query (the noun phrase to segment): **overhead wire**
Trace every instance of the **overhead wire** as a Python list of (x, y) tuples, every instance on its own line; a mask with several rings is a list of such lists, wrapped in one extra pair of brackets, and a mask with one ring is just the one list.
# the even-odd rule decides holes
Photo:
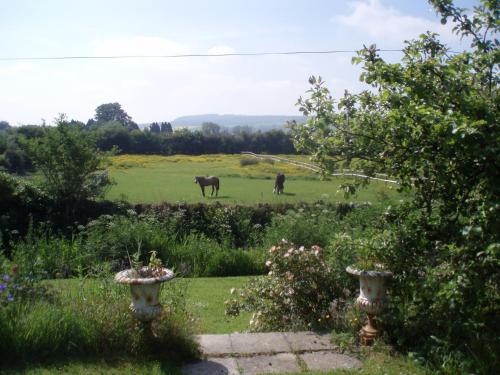
[[(45, 60), (62, 60), (95, 59), (132, 59), (155, 58), (191, 58), (212, 57), (251, 56), (293, 55), (331, 54), (344, 53), (356, 53), (356, 50), (320, 50), (318, 51), (284, 51), (262, 52), (234, 53), (202, 54), (184, 54), (162, 55), (106, 55), (94, 56), (90, 55), (72, 56), (39, 56), (17, 57), (0, 57), (0, 61), (22, 61)], [(402, 49), (378, 49), (377, 52), (402, 52)]]

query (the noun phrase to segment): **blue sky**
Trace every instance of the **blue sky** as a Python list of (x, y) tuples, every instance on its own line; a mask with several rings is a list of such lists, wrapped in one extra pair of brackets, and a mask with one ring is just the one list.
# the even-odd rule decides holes
[[(428, 29), (439, 33), (454, 50), (466, 48), (467, 44), (451, 33), (451, 26), (442, 26), (434, 11), (425, 0), (311, 0), (307, 1), (275, 0), (230, 1), (111, 0), (43, 0), (0, 0), (0, 57), (99, 55), (171, 54), (311, 50), (359, 49), (364, 44), (376, 43), (380, 49), (400, 49), (405, 39), (413, 38)], [(182, 115), (209, 113), (264, 114), (298, 114), (295, 102), (307, 89), (307, 77), (313, 74), (324, 76), (335, 97), (345, 90), (358, 91), (364, 87), (358, 82), (359, 67), (350, 65), (352, 54), (331, 55), (319, 55), (169, 59), (38, 61), (0, 61), (0, 120), (6, 120), (15, 125), (23, 123), (40, 123), (42, 118), (49, 122), (60, 113), (66, 113), (69, 117), (85, 121), (93, 116), (96, 106), (108, 102), (120, 102), (126, 111), (139, 123), (170, 120)], [(477, 5), (477, 1), (462, 0), (455, 3), (467, 8)], [(401, 56), (397, 53), (388, 53), (383, 56), (395, 62)]]

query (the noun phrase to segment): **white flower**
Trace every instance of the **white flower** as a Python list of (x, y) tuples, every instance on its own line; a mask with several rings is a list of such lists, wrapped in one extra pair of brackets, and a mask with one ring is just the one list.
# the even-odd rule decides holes
[(230, 290), (230, 294), (234, 294), (236, 290), (236, 288), (231, 288)]
[(265, 264), (267, 266), (265, 267), (270, 267), (272, 265), (272, 261), (271, 260), (267, 260)]

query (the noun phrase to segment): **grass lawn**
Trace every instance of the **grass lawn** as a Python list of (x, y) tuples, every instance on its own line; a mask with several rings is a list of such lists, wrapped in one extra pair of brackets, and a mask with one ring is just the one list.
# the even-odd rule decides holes
[[(249, 313), (236, 318), (225, 318), (223, 302), (230, 296), (229, 292), (232, 287), (242, 287), (251, 277), (227, 277), (225, 278), (189, 278), (172, 281), (171, 287), (178, 287), (185, 291), (188, 306), (191, 310), (195, 319), (195, 331), (199, 333), (226, 333), (245, 330), (249, 319)], [(45, 364), (35, 364), (19, 369), (2, 370), (0, 366), (0, 374), (27, 374), (31, 375), (60, 374), (73, 374), (77, 375), (90, 374), (170, 374), (175, 375), (180, 373), (179, 367), (159, 360), (135, 360), (127, 358), (116, 358), (108, 360), (74, 360)], [(382, 352), (371, 352), (363, 354), (364, 367), (360, 370), (341, 370), (326, 372), (304, 372), (300, 374), (317, 375), (340, 375), (344, 374), (377, 375), (425, 374), (424, 369), (406, 358), (390, 356)], [(96, 280), (87, 280), (82, 284), (77, 278), (67, 280), (54, 280), (49, 282), (56, 288), (61, 289), (66, 298), (72, 298), (73, 294), (77, 292), (80, 287), (95, 287)]]
[[(240, 159), (252, 157), (239, 155), (213, 155), (191, 156), (181, 155), (171, 156), (139, 155), (119, 155), (111, 158), (110, 175), (116, 183), (107, 194), (108, 199), (124, 198), (133, 203), (149, 203), (165, 201), (206, 202), (220, 201), (221, 203), (240, 204), (292, 202), (313, 202), (318, 200), (331, 201), (345, 201), (343, 194), (339, 189), (339, 185), (349, 180), (343, 178), (335, 177), (328, 181), (321, 181), (315, 172), (285, 163), (277, 162), (272, 164), (261, 160), (257, 165), (240, 166)], [(383, 196), (396, 196), (395, 186), (390, 184), (375, 182), (360, 191), (357, 196), (349, 198), (349, 201), (377, 201)], [(217, 175), (220, 179), (219, 198), (202, 197), (200, 189), (194, 182), (194, 175)], [(278, 196), (272, 193), (275, 175), (280, 171), (286, 174), (285, 194)], [(304, 157), (290, 156), (288, 158), (304, 159)], [(212, 188), (207, 188), (209, 194)]]

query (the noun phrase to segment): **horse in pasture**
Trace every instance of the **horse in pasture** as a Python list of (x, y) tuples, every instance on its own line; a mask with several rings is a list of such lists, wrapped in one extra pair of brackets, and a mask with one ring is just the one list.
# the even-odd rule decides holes
[(212, 186), (212, 190), (211, 195), (212, 197), (214, 192), (214, 187), (216, 192), (216, 196), (218, 196), (219, 184), (219, 178), (215, 176), (204, 177), (202, 176), (195, 176), (194, 181), (194, 182), (199, 184), (202, 192), (202, 194), (205, 198), (205, 186)]
[(278, 194), (278, 195), (283, 193), (284, 189), (285, 176), (283, 173), (279, 172), (276, 176), (274, 190), (273, 188), (273, 193)]

